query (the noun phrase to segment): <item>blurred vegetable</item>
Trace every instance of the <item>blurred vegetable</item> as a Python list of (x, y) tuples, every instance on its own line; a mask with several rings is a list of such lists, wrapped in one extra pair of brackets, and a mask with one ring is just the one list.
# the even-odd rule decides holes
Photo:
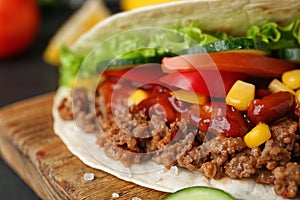
[(268, 87), (270, 91), (275, 92), (285, 91), (289, 92), (293, 94), (295, 94), (294, 90), (286, 85), (282, 83), (282, 82), (277, 79), (274, 79), (269, 83)]
[(68, 49), (65, 47), (63, 47), (61, 51), (62, 57), (61, 61), (63, 67), (60, 68), (60, 85), (70, 87), (73, 82), (74, 81), (81, 64), (84, 58), (72, 52)]
[(146, 6), (158, 4), (162, 3), (166, 3), (175, 1), (177, 0), (146, 0), (148, 1), (142, 0), (121, 0), (121, 8), (124, 10), (130, 10), (141, 7)]
[(294, 70), (288, 71), (284, 73), (283, 72), (282, 78), (282, 82), (287, 86), (293, 89), (297, 89), (300, 88), (300, 69), (296, 69)]
[(25, 50), (34, 40), (38, 30), (40, 22), (41, 17), (39, 7), (35, 0), (0, 0), (0, 54), (0, 58), (5, 58), (13, 56)]
[[(108, 9), (102, 1), (103, 0), (86, 0), (80, 8), (59, 28), (55, 34), (51, 39), (48, 44), (46, 48), (43, 56), (46, 62), (47, 62), (58, 67), (61, 63), (60, 57), (62, 52), (61, 51), (62, 46), (70, 47), (80, 36), (92, 28), (96, 24), (110, 15), (110, 11)], [(55, 4), (57, 3), (57, 1), (51, 0), (39, 0), (46, 5), (47, 2)], [(69, 5), (74, 6), (75, 5)]]

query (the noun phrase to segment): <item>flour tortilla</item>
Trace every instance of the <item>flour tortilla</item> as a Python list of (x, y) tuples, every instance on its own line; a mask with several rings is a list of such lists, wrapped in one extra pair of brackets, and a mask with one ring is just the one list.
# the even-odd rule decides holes
[[(294, 0), (224, 0), (204, 1), (185, 1), (165, 4), (138, 9), (128, 12), (120, 13), (108, 18), (97, 25), (91, 30), (80, 38), (71, 48), (71, 50), (82, 56), (86, 56), (102, 41), (106, 39), (111, 35), (135, 28), (148, 27), (163, 27), (167, 28), (176, 25), (184, 25), (193, 21), (197, 22), (203, 31), (222, 30), (234, 35), (243, 35), (248, 27), (253, 24), (261, 25), (269, 21), (274, 21), (283, 25), (294, 19), (300, 18), (300, 0)], [(55, 97), (53, 109), (54, 123), (54, 131), (62, 140), (73, 154), (89, 166), (109, 173), (121, 179), (135, 183), (142, 186), (165, 192), (173, 192), (186, 187), (198, 185), (215, 187), (228, 192), (237, 198), (244, 199), (283, 199), (274, 193), (272, 185), (257, 184), (253, 179), (235, 180), (226, 177), (220, 180), (209, 179), (203, 176), (199, 173), (180, 168), (177, 174), (167, 170), (162, 166), (150, 161), (146, 163), (138, 164), (134, 164), (130, 169), (126, 168), (119, 162), (107, 157), (102, 149), (97, 146), (95, 134), (90, 134), (82, 132), (76, 125), (74, 121), (65, 121), (60, 118), (57, 109), (58, 104), (64, 96), (70, 96), (70, 89), (64, 88), (59, 88)]]
[(245, 34), (245, 32), (250, 25), (261, 25), (271, 21), (284, 25), (293, 19), (300, 19), (300, 0), (206, 0), (186, 0), (177, 2), (162, 4), (157, 6), (151, 6), (117, 14), (107, 18), (98, 24), (88, 32), (79, 38), (71, 48), (75, 52), (81, 55), (86, 56), (101, 41), (113, 35), (130, 29), (146, 27), (160, 27), (169, 28), (175, 25), (185, 25), (193, 22), (197, 22), (202, 31), (211, 31), (216, 30), (223, 31), (236, 36)]
[[(205, 177), (198, 172), (191, 171), (181, 168), (177, 168), (179, 173), (173, 173), (177, 171), (168, 170), (152, 161), (140, 164), (135, 164), (129, 168), (125, 168), (120, 162), (107, 157), (103, 150), (96, 144), (96, 138), (95, 134), (85, 133), (79, 130), (74, 121), (65, 121), (60, 118), (57, 107), (62, 99), (71, 95), (70, 94), (71, 90), (67, 88), (59, 88), (54, 99), (53, 113), (54, 121), (54, 131), (61, 139), (72, 153), (88, 166), (111, 174), (123, 180), (135, 183), (135, 184), (156, 190), (166, 192), (174, 192), (180, 189), (192, 186), (207, 186), (219, 188), (229, 193), (235, 197), (241, 199), (279, 200), (283, 198), (275, 194), (273, 190), (273, 185), (257, 184), (253, 179), (241, 180), (236, 180), (225, 177), (219, 180), (210, 179)], [(97, 152), (97, 156), (95, 156), (95, 152)], [(151, 168), (156, 170), (150, 170)]]

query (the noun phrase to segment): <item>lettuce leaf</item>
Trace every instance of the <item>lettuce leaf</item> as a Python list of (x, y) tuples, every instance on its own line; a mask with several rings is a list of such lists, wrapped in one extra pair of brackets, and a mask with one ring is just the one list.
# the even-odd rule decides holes
[(269, 43), (271, 49), (273, 50), (277, 50), (283, 48), (299, 48), (300, 46), (300, 25), (299, 27), (300, 22), (299, 19), (296, 19), (291, 22), (286, 26), (280, 26), (274, 22), (270, 22), (263, 25), (259, 27), (259, 26), (254, 25), (250, 27), (247, 31), (247, 37), (256, 39), (260, 39), (264, 41), (265, 42)]
[(79, 69), (84, 58), (81, 56), (69, 50), (67, 47), (63, 46), (61, 50), (61, 66), (59, 69), (60, 78), (59, 82), (60, 86), (70, 87), (76, 76)]
[[(94, 74), (106, 68), (101, 65), (99, 70), (99, 64), (110, 62), (114, 59), (127, 59), (141, 57), (148, 58), (155, 57), (159, 58), (165, 55), (176, 55), (176, 52), (196, 46), (203, 45), (216, 41), (233, 38), (233, 36), (228, 35), (224, 32), (217, 32), (203, 33), (197, 24), (191, 23), (190, 25), (184, 26), (175, 26), (168, 29), (154, 29), (152, 33), (152, 28), (146, 29), (140, 29), (140, 31), (126, 31), (101, 42), (100, 48), (96, 48), (89, 56), (89, 58), (84, 60), (82, 56), (76, 54), (65, 47), (62, 48), (61, 60), (62, 66), (60, 70), (60, 85), (65, 86), (71, 86), (82, 63), (85, 60), (84, 69), (79, 71), (85, 75)], [(270, 22), (260, 26), (252, 26), (248, 29), (246, 37), (262, 40), (270, 45), (271, 50), (276, 50), (282, 48), (300, 47), (300, 20), (295, 20), (286, 26), (280, 26), (274, 22)]]
[[(175, 55), (178, 51), (198, 45), (201, 45), (222, 39), (227, 38), (227, 35), (223, 33), (214, 33), (214, 35), (203, 33), (199, 27), (195, 24), (192, 24), (184, 27), (173, 27), (170, 29), (162, 29), (158, 34), (152, 33), (148, 33), (142, 30), (134, 32), (124, 32), (116, 36), (110, 38), (101, 43), (101, 48), (96, 48), (92, 55), (90, 53), (88, 62), (90, 63), (85, 65), (83, 70), (86, 74), (95, 73), (95, 70), (91, 69), (97, 63), (114, 59), (130, 58), (134, 58), (142, 56), (146, 58), (151, 57), (162, 57), (165, 55)], [(62, 48), (61, 60), (62, 66), (60, 70), (60, 85), (65, 86), (70, 86), (75, 78), (78, 71), (84, 59), (83, 57), (71, 51), (67, 47)]]

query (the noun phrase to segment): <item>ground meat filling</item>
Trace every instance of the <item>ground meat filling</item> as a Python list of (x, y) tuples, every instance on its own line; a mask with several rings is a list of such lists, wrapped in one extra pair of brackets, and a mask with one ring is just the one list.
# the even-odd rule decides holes
[(72, 99), (70, 98), (63, 98), (58, 107), (59, 108), (57, 108), (61, 118), (64, 120), (71, 120), (73, 119), (72, 106)]
[(300, 184), (300, 165), (296, 163), (294, 163), (288, 162), (286, 165), (275, 168), (272, 172), (274, 174), (275, 178), (274, 184), (275, 186), (274, 191), (275, 189), (276, 194), (280, 195), (286, 198), (292, 198), (296, 196), (298, 191), (298, 188)]
[[(270, 128), (272, 133), (272, 137), (275, 143), (289, 151), (292, 151), (295, 147), (296, 143), (300, 138), (300, 137), (296, 132), (298, 128), (298, 123), (289, 119), (283, 119), (273, 124)], [(297, 146), (299, 145), (298, 143)]]
[(257, 160), (257, 165), (260, 167), (265, 166), (267, 169), (272, 170), (276, 168), (277, 166), (281, 166), (285, 165), (290, 159), (291, 157), (290, 153), (291, 154), (288, 150), (281, 147), (277, 144), (271, 139), (265, 143), (265, 146), (262, 152), (262, 154)]
[(233, 157), (230, 161), (226, 163), (225, 167), (225, 174), (231, 178), (235, 179), (238, 178), (247, 178), (253, 175), (257, 172), (256, 166), (257, 162), (256, 164), (257, 159), (261, 156), (261, 152), (259, 148), (254, 148), (249, 151), (250, 150), (246, 150), (240, 153)]
[[(97, 134), (97, 144), (104, 149), (105, 153), (110, 157), (123, 163), (125, 167), (129, 167), (134, 163), (139, 163), (151, 159), (157, 163), (162, 164), (169, 168), (172, 166), (177, 166), (185, 168), (192, 171), (197, 171), (209, 178), (218, 179), (225, 176), (235, 179), (248, 178), (250, 177), (255, 178), (258, 183), (270, 184), (274, 184), (274, 189), (277, 194), (287, 198), (295, 197), (298, 193), (298, 189), (300, 184), (300, 167), (299, 163), (300, 151), (300, 139), (299, 132), (300, 122), (299, 118), (300, 114), (300, 105), (296, 105), (294, 113), (287, 117), (280, 118), (269, 123), (272, 137), (263, 144), (258, 147), (250, 148), (246, 146), (242, 136), (230, 137), (225, 134), (218, 134), (204, 131), (203, 127), (197, 126), (194, 121), (188, 118), (175, 120), (166, 122), (166, 115), (153, 114), (150, 119), (148, 111), (132, 106), (128, 108), (127, 102), (118, 100), (117, 105), (108, 104), (107, 93), (111, 92), (114, 85), (106, 83), (97, 87), (95, 101), (92, 106), (86, 91), (82, 89), (77, 89), (71, 98), (64, 98), (58, 107), (58, 110), (62, 119), (67, 120), (76, 119), (80, 128), (87, 132), (93, 132)], [(250, 121), (248, 129), (252, 126)], [(115, 110), (113, 106), (118, 107)], [(245, 119), (239, 118), (240, 121)]]

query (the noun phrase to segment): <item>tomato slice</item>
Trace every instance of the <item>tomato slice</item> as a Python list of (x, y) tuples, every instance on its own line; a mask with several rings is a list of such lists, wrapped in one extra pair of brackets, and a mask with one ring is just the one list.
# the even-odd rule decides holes
[(168, 73), (176, 71), (186, 71), (196, 69), (217, 69), (225, 71), (238, 72), (244, 73), (251, 76), (262, 77), (277, 77), (286, 71), (296, 68), (294, 63), (278, 59), (255, 54), (248, 53), (226, 52), (215, 52), (217, 53), (201, 54), (192, 54), (184, 55), (173, 57), (167, 57), (163, 58), (162, 63), (162, 67), (163, 71)]
[(203, 94), (208, 96), (220, 98), (224, 98), (231, 87), (237, 80), (244, 80), (247, 78), (246, 75), (238, 72), (233, 72), (214, 70), (189, 70), (191, 71), (180, 72), (176, 72), (168, 74), (159, 79), (161, 82), (166, 84), (172, 86), (197, 93)]
[(105, 71), (101, 74), (104, 75), (102, 76), (123, 78), (127, 80), (134, 81), (134, 82), (147, 84), (148, 83), (154, 83), (158, 84), (159, 83), (159, 79), (165, 75), (165, 73), (163, 72), (160, 64), (150, 63), (152, 64), (145, 64), (131, 68), (123, 70), (111, 71)]

